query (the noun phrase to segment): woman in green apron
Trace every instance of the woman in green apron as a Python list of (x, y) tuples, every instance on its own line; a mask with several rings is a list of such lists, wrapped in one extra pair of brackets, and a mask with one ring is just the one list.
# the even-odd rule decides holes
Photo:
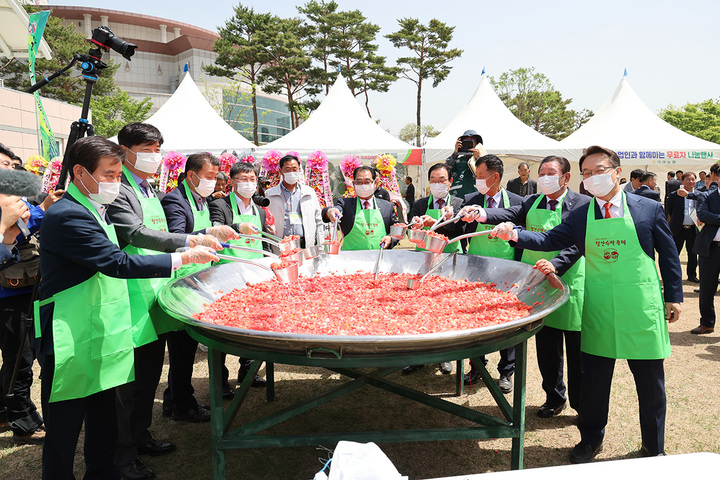
[(355, 169), (353, 176), (356, 198), (341, 198), (334, 207), (325, 208), (322, 213), (323, 220), (332, 222), (336, 219), (340, 220), (339, 224), (344, 236), (342, 250), (374, 250), (391, 247), (397, 243), (387, 233), (391, 224), (397, 223), (397, 218), (392, 204), (385, 200), (375, 197), (374, 193), (379, 183), (379, 179), (376, 169), (362, 166)]
[[(535, 250), (554, 250), (575, 244), (584, 253), (586, 260), (585, 291), (582, 322), (582, 352), (583, 372), (578, 423), (582, 441), (571, 450), (570, 459), (573, 463), (589, 462), (601, 451), (608, 417), (610, 389), (616, 359), (626, 359), (635, 380), (639, 406), (642, 441), (641, 453), (645, 455), (664, 455), (664, 436), (666, 404), (663, 359), (671, 354), (667, 323), (679, 319), (682, 297), (682, 271), (672, 235), (660, 203), (635, 195), (625, 195), (617, 182), (621, 173), (620, 161), (616, 153), (603, 147), (594, 146), (587, 149), (580, 162), (585, 188), (596, 198), (586, 207), (576, 209), (560, 225), (545, 233), (513, 230), (510, 224), (499, 224), (494, 233), (505, 240), (517, 240), (517, 247)], [(662, 291), (654, 259), (656, 250), (663, 283)]]
[[(207, 249), (199, 247), (190, 252), (149, 256), (129, 255), (118, 248), (114, 228), (105, 221), (105, 206), (116, 197), (122, 172), (121, 160), (126, 156), (119, 146), (100, 137), (86, 137), (78, 140), (67, 153), (72, 181), (65, 196), (47, 212), (43, 222), (43, 233), (40, 245), (43, 282), (36, 308), (35, 336), (40, 338), (37, 350), (42, 369), (42, 399), (47, 433), (44, 446), (43, 473), (46, 477), (72, 478), (73, 460), (79, 431), (85, 422), (85, 451), (88, 477), (114, 471), (114, 447), (117, 422), (115, 412), (115, 387), (133, 380), (133, 343), (131, 311), (126, 278), (169, 277), (173, 269), (189, 261), (191, 256)], [(208, 262), (217, 257), (207, 252), (202, 260)]]

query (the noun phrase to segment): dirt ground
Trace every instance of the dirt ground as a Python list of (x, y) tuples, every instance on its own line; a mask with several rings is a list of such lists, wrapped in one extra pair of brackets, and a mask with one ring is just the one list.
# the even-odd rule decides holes
[[(698, 336), (689, 333), (699, 322), (697, 284), (684, 282), (685, 302), (680, 320), (669, 327), (673, 352), (665, 364), (668, 402), (666, 448), (668, 455), (705, 451), (720, 453), (720, 333)], [(390, 394), (379, 394), (377, 389), (366, 387), (336, 401), (272, 428), (270, 433), (302, 433), (328, 431), (383, 430), (402, 428), (430, 428), (463, 425), (463, 421)], [(379, 444), (403, 475), (418, 479), (506, 470), (510, 468), (510, 439)], [(567, 464), (568, 450), (579, 441), (575, 412), (569, 409), (554, 419), (539, 419), (535, 413), (544, 400), (535, 355), (534, 340), (528, 341), (528, 366), (526, 403), (525, 468)], [(152, 432), (156, 438), (170, 440), (178, 445), (177, 452), (164, 457), (145, 457), (146, 461), (156, 470), (158, 479), (203, 479), (212, 477), (209, 424), (182, 424), (161, 417), (161, 394), (167, 383), (167, 364), (156, 397), (155, 417)], [(328, 454), (313, 447), (240, 450), (227, 453), (227, 478), (309, 480), (322, 466), (319, 460)], [(637, 401), (633, 380), (625, 361), (618, 361), (615, 372), (604, 452), (599, 455), (598, 461), (637, 457), (640, 441)], [(276, 365), (276, 403), (266, 403), (263, 390), (253, 388), (236, 421), (239, 424), (308, 398), (341, 382), (341, 376), (325, 370), (285, 365)], [(469, 395), (454, 397), (455, 375), (441, 375), (435, 366), (429, 365), (412, 375), (391, 374), (391, 380), (461, 404), (476, 407), (487, 413), (497, 414), (498, 410), (484, 385), (473, 386)], [(41, 446), (13, 446), (10, 432), (0, 434), (0, 477), (24, 480), (40, 478)], [(195, 393), (202, 404), (208, 402), (206, 353), (198, 352), (194, 374)], [(80, 477), (83, 471), (81, 437), (76, 456), (76, 474)], [(35, 400), (39, 405), (39, 382), (32, 386)], [(489, 355), (490, 366), (497, 365), (499, 354)], [(237, 367), (234, 359), (228, 361), (232, 372)]]

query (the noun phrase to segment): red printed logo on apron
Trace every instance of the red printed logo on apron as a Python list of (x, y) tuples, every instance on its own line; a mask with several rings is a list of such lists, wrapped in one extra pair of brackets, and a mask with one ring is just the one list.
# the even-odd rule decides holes
[(617, 250), (613, 248), (610, 248), (605, 250), (603, 255), (604, 259), (607, 263), (613, 263), (617, 261), (619, 257), (619, 254)]

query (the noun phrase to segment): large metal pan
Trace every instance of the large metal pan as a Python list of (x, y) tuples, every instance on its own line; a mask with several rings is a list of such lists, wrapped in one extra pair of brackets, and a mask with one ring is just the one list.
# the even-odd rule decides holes
[[(242, 289), (248, 284), (273, 279), (273, 274), (261, 269), (234, 263), (215, 266), (176, 280), (164, 287), (159, 296), (160, 305), (167, 313), (193, 327), (206, 330), (227, 343), (261, 351), (307, 355), (318, 349), (327, 349), (346, 357), (364, 357), (382, 355), (406, 355), (419, 352), (436, 352), (457, 350), (485, 342), (494, 342), (510, 336), (519, 329), (534, 326), (545, 316), (566, 302), (569, 294), (567, 285), (561, 281), (561, 289), (553, 288), (543, 274), (525, 263), (473, 255), (459, 255), (452, 261), (446, 263), (434, 274), (450, 278), (495, 283), (499, 290), (517, 292), (520, 300), (533, 307), (529, 316), (512, 322), (477, 329), (430, 334), (395, 336), (345, 336), (305, 335), (256, 331), (227, 327), (199, 321), (192, 316), (202, 311), (208, 303), (235, 289)], [(363, 251), (342, 251), (338, 256), (323, 255), (305, 262), (300, 268), (301, 275), (349, 274), (360, 271), (371, 272), (374, 266), (375, 256)], [(380, 266), (380, 272), (422, 274), (428, 272), (438, 254), (403, 250), (386, 251)], [(272, 263), (271, 259), (259, 259), (253, 261)], [(302, 302), (302, 292), (298, 290), (298, 302)], [(413, 292), (408, 290), (408, 300), (412, 299)]]

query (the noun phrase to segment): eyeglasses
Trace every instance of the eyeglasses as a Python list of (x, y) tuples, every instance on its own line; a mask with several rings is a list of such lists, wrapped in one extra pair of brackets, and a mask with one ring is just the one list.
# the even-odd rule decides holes
[(581, 172), (583, 177), (584, 178), (588, 178), (591, 176), (596, 175), (600, 175), (604, 173), (609, 169), (615, 169), (615, 167), (613, 166), (606, 166), (604, 167), (599, 167), (592, 171), (588, 170), (584, 170)]

